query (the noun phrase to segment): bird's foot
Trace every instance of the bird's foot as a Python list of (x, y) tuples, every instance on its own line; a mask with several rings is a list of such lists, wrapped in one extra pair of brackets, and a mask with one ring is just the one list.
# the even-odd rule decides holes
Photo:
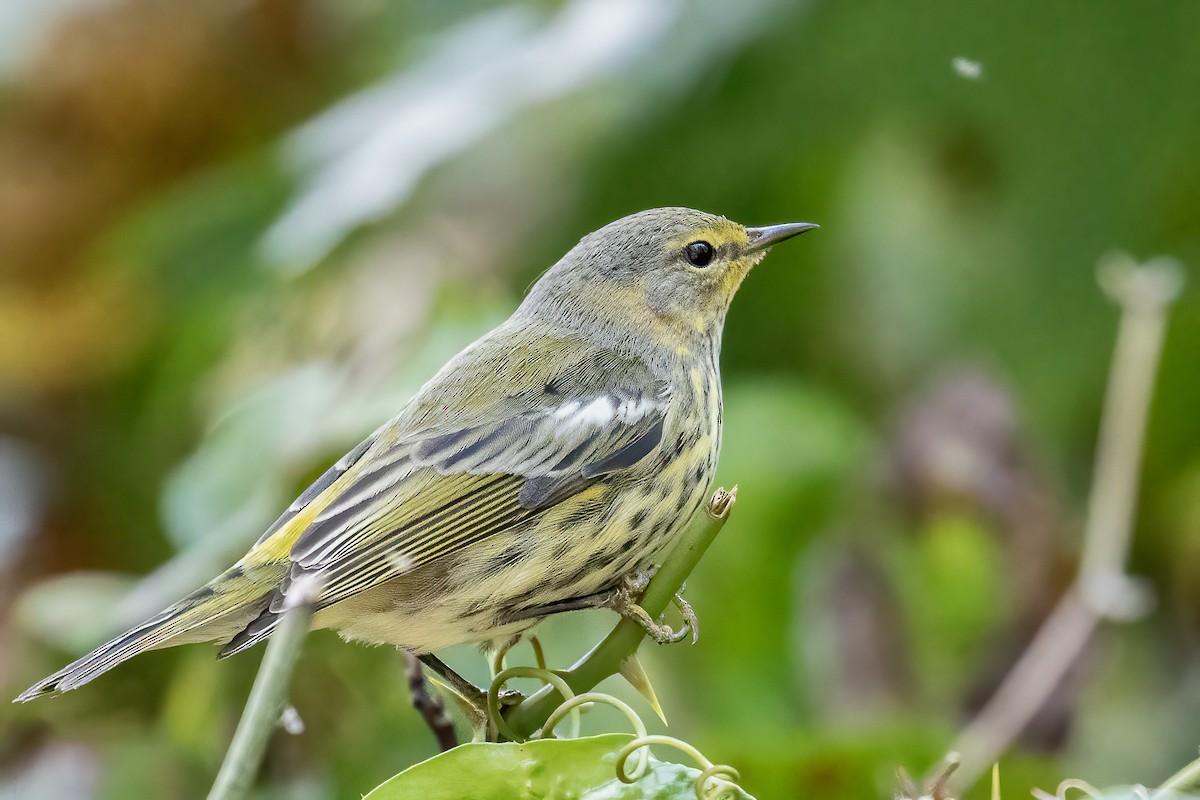
[[(501, 709), (518, 705), (525, 700), (525, 695), (517, 690), (503, 689), (498, 692), (498, 698)], [(486, 707), (486, 693), (484, 693), (484, 703)]]
[[(472, 731), (472, 742), (496, 741), (496, 726), (489, 710), (487, 692), (479, 689), (468, 692), (462, 689), (451, 687), (436, 677), (431, 677), (432, 681), (439, 686), (453, 702), (466, 719)], [(498, 704), (501, 712), (508, 707), (517, 705), (525, 699), (525, 695), (517, 690), (504, 690), (498, 691)]]
[(660, 644), (683, 642), (690, 635), (694, 644), (698, 639), (698, 619), (692, 607), (682, 596), (682, 590), (674, 595), (673, 603), (678, 609), (683, 619), (683, 625), (677, 630), (662, 621), (661, 617), (656, 620), (638, 603), (655, 571), (654, 569), (628, 576), (624, 581), (622, 586), (614, 592), (606, 605), (622, 616), (639, 624), (650, 638)]
[[(460, 675), (431, 653), (420, 656), (420, 660), (436, 674), (430, 679), (451, 699), (467, 719), (473, 730), (476, 741), (489, 739), (492, 726), (488, 709), (488, 693)], [(524, 694), (515, 690), (501, 690), (498, 695), (500, 709), (517, 704), (524, 700)]]
[(683, 596), (682, 591), (676, 593), (673, 598), (674, 603), (684, 621), (683, 630), (690, 631), (693, 645), (698, 642), (699, 634), (699, 626), (698, 617), (692, 606)]

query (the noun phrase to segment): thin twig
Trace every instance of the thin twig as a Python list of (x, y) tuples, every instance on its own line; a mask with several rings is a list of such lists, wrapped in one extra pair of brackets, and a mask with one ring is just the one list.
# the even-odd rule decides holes
[(420, 714), (432, 732), (438, 744), (440, 751), (445, 752), (457, 746), (458, 740), (452, 722), (446, 713), (444, 705), (440, 697), (430, 692), (424, 676), (422, 663), (417, 656), (404, 649), (403, 653), (406, 663), (406, 672), (413, 706)]
[[(698, 513), (689, 523), (680, 540), (665, 559), (647, 586), (638, 604), (655, 620), (664, 612), (728, 518), (736, 498), (737, 486), (731, 491), (720, 489), (715, 493), (706, 510)], [(601, 681), (619, 672), (622, 662), (637, 650), (645, 636), (644, 628), (632, 620), (622, 619), (604, 639), (567, 671), (561, 674), (569, 688), (578, 694), (589, 691)], [(505, 715), (511, 729), (527, 737), (541, 727), (549, 716), (563, 701), (561, 693), (548, 685), (509, 710)]]
[(207, 800), (234, 800), (245, 796), (257, 772), (269, 737), (279, 724), (291, 675), (312, 621), (314, 601), (318, 594), (317, 587), (308, 581), (302, 580), (294, 583), (288, 593), (283, 619), (271, 637), (241, 719)]
[(1167, 308), (1181, 287), (1182, 274), (1177, 262), (1163, 258), (1138, 267), (1127, 257), (1116, 256), (1100, 265), (1101, 286), (1122, 306), (1122, 316), (1105, 400), (1084, 538), (1082, 563), (1078, 576), (991, 699), (962, 732), (953, 748), (961, 754), (963, 766), (954, 782), (966, 789), (1003, 753), (1036, 714), (1073, 665), (1103, 618), (1129, 618), (1146, 606), (1126, 570), (1146, 423), (1164, 332)]
[(1125, 572), (1131, 541), (1145, 430), (1165, 329), (1167, 308), (1181, 289), (1182, 273), (1174, 259), (1155, 260), (1138, 267), (1126, 256), (1111, 256), (1100, 264), (1099, 276), (1102, 287), (1123, 309), (1105, 401), (1095, 461), (1080, 575), (1085, 598), (1105, 617), (1120, 612), (1109, 603)]

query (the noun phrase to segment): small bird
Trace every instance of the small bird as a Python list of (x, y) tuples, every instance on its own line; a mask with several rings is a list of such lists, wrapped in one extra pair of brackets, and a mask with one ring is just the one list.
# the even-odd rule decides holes
[(721, 440), (722, 405), (718, 358), (726, 312), (739, 285), (772, 245), (818, 226), (806, 222), (748, 228), (721, 217), (685, 208), (660, 208), (629, 215), (586, 236), (539, 279), (512, 317), (455, 356), (391, 419), (326, 471), (292, 503), (236, 565), (177, 603), (24, 691), (17, 702), (75, 689), (143, 651), (189, 643), (218, 642), (225, 658), (269, 638), (282, 616), (289, 588), (301, 581), (314, 588), (314, 627), (336, 629), (345, 639), (393, 645), (417, 654), (462, 695), (480, 692), (433, 655), (448, 646), (469, 642), (504, 646), (551, 613), (605, 606), (637, 618), (660, 640), (665, 636), (628, 595), (700, 507), (713, 478)]

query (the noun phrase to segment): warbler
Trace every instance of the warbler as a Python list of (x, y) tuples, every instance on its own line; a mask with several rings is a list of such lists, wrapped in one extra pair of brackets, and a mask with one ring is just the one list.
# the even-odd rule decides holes
[(419, 655), (456, 687), (472, 688), (433, 655), (452, 644), (509, 642), (552, 613), (595, 606), (637, 608), (614, 603), (625, 580), (650, 571), (705, 498), (717, 463), (722, 427), (722, 395), (718, 360), (726, 312), (739, 285), (772, 245), (818, 226), (804, 222), (752, 228), (688, 208), (660, 208), (629, 215), (586, 236), (538, 280), (512, 317), (456, 355), (391, 419), (331, 467), (301, 494), (233, 567), (167, 609), (27, 689), (17, 701), (73, 690), (143, 651), (188, 643), (218, 642), (224, 658), (268, 638), (282, 617), (289, 588), (304, 580), (313, 589), (314, 627), (336, 629), (345, 639), (398, 646)]

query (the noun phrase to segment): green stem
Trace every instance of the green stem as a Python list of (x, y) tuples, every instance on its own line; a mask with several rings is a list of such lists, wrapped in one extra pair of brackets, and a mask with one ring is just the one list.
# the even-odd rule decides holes
[[(718, 490), (706, 510), (698, 513), (691, 519), (682, 536), (648, 584), (639, 604), (652, 618), (657, 619), (666, 609), (728, 518), (736, 496), (735, 486), (732, 491)], [(605, 638), (561, 676), (576, 695), (589, 691), (604, 679), (618, 673), (622, 661), (635, 653), (645, 636), (645, 631), (637, 622), (623, 618)], [(546, 686), (506, 712), (505, 717), (511, 729), (522, 736), (528, 736), (541, 727), (550, 715), (564, 700), (560, 692), (551, 686)]]
[(207, 800), (234, 800), (245, 796), (258, 770), (268, 739), (277, 726), (285, 701), (287, 689), (294, 666), (300, 654), (304, 640), (310, 629), (313, 613), (311, 598), (315, 593), (302, 591), (297, 597), (295, 585), (289, 595), (289, 607), (278, 627), (271, 637), (242, 716)]
[(1169, 792), (1183, 792), (1200, 784), (1200, 758), (1189, 764), (1172, 776), (1157, 789), (1151, 797), (1156, 798), (1163, 797)]

